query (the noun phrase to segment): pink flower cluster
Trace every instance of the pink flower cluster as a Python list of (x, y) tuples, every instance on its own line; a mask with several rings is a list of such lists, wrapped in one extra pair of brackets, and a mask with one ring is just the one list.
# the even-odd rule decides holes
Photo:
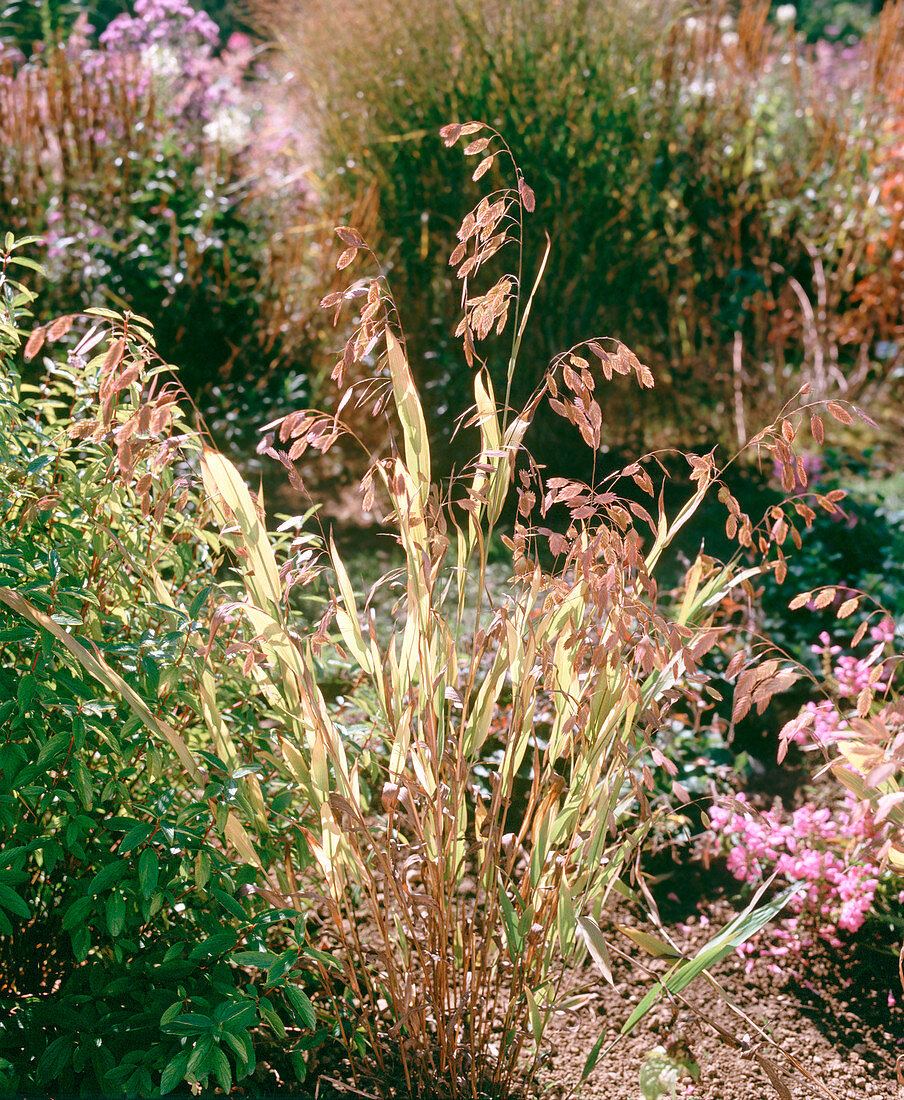
[(832, 810), (805, 804), (789, 816), (778, 801), (773, 809), (761, 814), (748, 807), (745, 795), (739, 794), (731, 807), (714, 806), (710, 812), (711, 828), (722, 848), (728, 850), (727, 865), (737, 879), (755, 885), (775, 871), (787, 884), (801, 883), (803, 888), (790, 900), (789, 909), (794, 914), (771, 929), (772, 942), (766, 947), (758, 938), (747, 942), (738, 951), (748, 957), (748, 969), (754, 964), (751, 955), (765, 953), (776, 959), (803, 953), (820, 939), (835, 947), (841, 946), (838, 932), (857, 932), (870, 912), (880, 878), (879, 857), (884, 838), (869, 808), (848, 795), (842, 807)]
[[(855, 701), (863, 688), (870, 686), (870, 678), (877, 664), (883, 661), (887, 645), (894, 637), (894, 623), (885, 617), (878, 625), (870, 628), (869, 635), (874, 644), (868, 655), (860, 657), (842, 653), (841, 646), (831, 644), (831, 640), (826, 631), (820, 634), (818, 643), (810, 649), (829, 666), (836, 694), (842, 700)], [(806, 746), (812, 743), (814, 747), (825, 748), (852, 734), (847, 721), (835, 703), (827, 699), (808, 703), (797, 716), (785, 725), (780, 733), (780, 741)], [(872, 687), (878, 692), (884, 690), (888, 683), (888, 673), (884, 670), (872, 683)]]
[(168, 109), (174, 118), (185, 116), (193, 121), (209, 122), (218, 111), (236, 109), (244, 69), (250, 60), (249, 43), (245, 36), (233, 35), (219, 56), (215, 56), (220, 37), (217, 25), (205, 12), (196, 10), (188, 0), (135, 0), (134, 13), (118, 15), (100, 36), (101, 49), (86, 57), (86, 63), (108, 67), (139, 59), (138, 86), (143, 95), (153, 83), (164, 90)]
[[(787, 906), (791, 913), (770, 930), (771, 942), (765, 944), (765, 934), (753, 938), (738, 949), (752, 968), (754, 954), (767, 954), (775, 960), (801, 955), (820, 940), (838, 948), (841, 944), (840, 933), (858, 931), (871, 911), (882, 872), (881, 854), (889, 835), (887, 821), (877, 825), (873, 809), (847, 792), (843, 803), (830, 809), (806, 803), (789, 815), (779, 800), (770, 812), (757, 813), (741, 793), (728, 805), (715, 805), (710, 812), (711, 832), (717, 845), (727, 853), (727, 865), (736, 878), (755, 886), (774, 873), (785, 883), (801, 885)], [(821, 660), (837, 698), (808, 703), (797, 716), (782, 729), (780, 759), (790, 742), (808, 749), (823, 749), (854, 735), (842, 706), (852, 707), (864, 687), (880, 692), (889, 686), (891, 667), (886, 665), (888, 646), (895, 634), (894, 622), (886, 618), (870, 629), (871, 651), (861, 658), (846, 654), (823, 632), (812, 650)]]

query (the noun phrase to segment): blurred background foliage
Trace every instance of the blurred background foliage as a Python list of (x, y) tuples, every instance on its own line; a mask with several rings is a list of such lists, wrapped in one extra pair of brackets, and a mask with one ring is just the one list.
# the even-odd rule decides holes
[[(446, 316), (459, 291), (447, 264), (462, 213), (478, 195), (436, 133), (449, 120), (484, 119), (503, 132), (537, 197), (536, 227), (549, 227), (552, 256), (527, 335), (517, 401), (533, 388), (551, 355), (588, 334), (618, 335), (653, 368), (658, 387), (642, 410), (629, 386), (609, 386), (606, 432), (610, 448), (742, 441), (805, 380), (819, 397), (832, 390), (894, 409), (901, 369), (899, 295), (877, 293), (869, 278), (897, 287), (894, 178), (900, 173), (894, 128), (900, 112), (900, 11), (891, 4), (878, 31), (875, 4), (708, 3), (691, 15), (679, 4), (636, 2), (631, 19), (611, 0), (476, 4), (420, 0), (400, 25), (379, 3), (208, 4), (219, 33), (199, 36), (188, 0), (140, 0), (130, 17), (115, 3), (23, 3), (5, 9), (6, 58), (0, 101), (4, 149), (0, 215), (15, 231), (42, 233), (50, 244), (50, 295), (82, 294), (155, 317), (161, 354), (184, 365), (185, 381), (208, 415), (217, 436), (252, 450), (251, 424), (268, 420), (289, 401), (331, 402), (330, 359), (342, 342), (318, 313), (318, 298), (332, 288), (331, 224), (355, 220), (386, 259), (437, 439), (447, 444), (470, 389)], [(537, 456), (579, 453), (571, 427), (541, 417), (531, 442)], [(527, 225), (523, 278), (528, 288), (546, 246), (541, 229)], [(491, 341), (486, 350), (497, 377), (505, 369), (507, 350)], [(122, 65), (135, 66), (132, 93), (120, 95)], [(111, 30), (131, 18), (131, 37)]]
[[(873, 195), (889, 154), (888, 123), (898, 115), (898, 67), (889, 62), (899, 44), (892, 20), (871, 46), (839, 40), (808, 48), (793, 18), (769, 19), (769, 4), (709, 5), (690, 17), (680, 4), (635, 4), (629, 21), (620, 5), (570, 0), (549, 4), (525, 0), (507, 5), (419, 3), (400, 27), (379, 4), (305, 2), (285, 19), (285, 4), (257, 7), (300, 84), (301, 109), (312, 122), (323, 169), (340, 189), (376, 183), (381, 254), (390, 256), (390, 278), (415, 338), (413, 358), (430, 390), (437, 433), (449, 425), (468, 391), (443, 314), (453, 280), (446, 265), (462, 213), (479, 192), (456, 177), (454, 160), (434, 136), (448, 120), (484, 119), (506, 136), (537, 197), (536, 221), (552, 234), (552, 260), (537, 296), (517, 401), (532, 389), (550, 356), (588, 333), (620, 336), (655, 371), (656, 395), (643, 411), (628, 387), (609, 387), (607, 437), (612, 446), (697, 443), (704, 439), (742, 442), (765, 409), (778, 407), (805, 380), (819, 393), (839, 386), (853, 396), (896, 369), (877, 353), (880, 335), (888, 352), (892, 331), (879, 332), (856, 288), (878, 257), (864, 255), (888, 216)], [(529, 284), (544, 249), (542, 235), (528, 228), (524, 278)], [(532, 440), (541, 460), (570, 441), (560, 434)], [(506, 349), (490, 345), (487, 354), (497, 374), (504, 372)]]

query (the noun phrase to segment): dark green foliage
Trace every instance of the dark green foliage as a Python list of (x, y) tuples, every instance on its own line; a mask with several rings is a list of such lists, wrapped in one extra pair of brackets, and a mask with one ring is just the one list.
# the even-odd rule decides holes
[[(216, 560), (198, 536), (201, 502), (187, 474), (191, 451), (175, 406), (166, 400), (130, 435), (128, 453), (114, 435), (150, 395), (167, 398), (166, 376), (142, 358), (142, 326), (121, 319), (115, 332), (126, 333), (124, 360), (112, 366), (135, 379), (112, 396), (110, 432), (96, 403), (98, 372), (112, 386), (106, 339), (93, 359), (71, 350), (66, 364), (56, 361), (38, 388), (22, 386), (17, 369), (31, 295), (10, 277), (17, 264), (32, 264), (8, 237), (0, 282), (0, 745), (0, 1089), (137, 1096), (170, 1091), (187, 1078), (228, 1089), (256, 1069), (256, 1048), (285, 1040), (285, 1023), (297, 1024), (308, 1039), (316, 1023), (306, 995), (271, 970), (266, 997), (244, 969), (272, 941), (266, 926), (280, 916), (255, 902), (256, 867), (230, 857), (222, 839), (227, 810), (244, 813), (243, 775), (255, 769), (228, 768), (213, 753), (197, 750), (208, 771), (190, 780), (163, 740), (89, 672), (60, 636), (18, 611), (22, 600), (117, 671), (155, 714), (183, 730), (192, 717), (187, 705), (198, 693), (191, 636), (206, 611)], [(63, 324), (47, 335), (62, 337)]]
[[(885, 0), (798, 0), (796, 25), (805, 35), (808, 41), (813, 42), (825, 37), (849, 40), (858, 38), (868, 31), (875, 17), (881, 9)], [(779, 5), (778, 0), (772, 0), (773, 12)]]

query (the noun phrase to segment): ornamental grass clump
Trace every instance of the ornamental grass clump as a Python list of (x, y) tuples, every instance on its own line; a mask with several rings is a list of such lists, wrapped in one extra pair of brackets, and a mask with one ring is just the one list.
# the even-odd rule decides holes
[[(513, 185), (492, 191), (463, 219), (452, 259), (462, 283), (464, 315), (458, 327), (475, 401), (460, 423), (478, 442), (474, 459), (446, 486), (437, 483), (423, 409), (385, 276), (363, 277), (323, 301), (336, 315), (353, 302), (358, 324), (334, 370), (343, 409), (356, 401), (391, 423), (393, 452), (375, 461), (362, 482), (366, 508), (381, 500), (405, 557), (400, 572), (383, 580), (398, 595), (391, 636), (377, 626), (376, 601), (359, 599), (333, 541), (324, 552), (333, 587), (332, 614), (304, 637), (289, 609), (292, 563), (281, 566), (264, 529), (263, 514), (231, 462), (208, 449), (201, 460), (204, 483), (241, 578), (229, 611), (247, 624), (234, 650), (267, 703), (274, 727), (266, 763), (284, 776), (306, 818), (303, 846), (287, 843), (283, 859), (265, 868), (267, 900), (305, 915), (295, 928), (297, 966), (316, 968), (328, 989), (357, 1087), (386, 1096), (484, 1098), (529, 1091), (542, 1056), (544, 1031), (562, 996), (563, 965), (590, 953), (604, 980), (612, 981), (610, 954), (647, 950), (676, 960), (620, 1029), (628, 1033), (661, 995), (678, 1000), (685, 985), (778, 913), (789, 894), (742, 913), (692, 960), (661, 938), (614, 926), (613, 915), (624, 898), (656, 913), (641, 867), (645, 841), (655, 822), (650, 796), (658, 772), (675, 775), (662, 738), (673, 704), (706, 688), (701, 661), (719, 641), (723, 600), (768, 568), (784, 571), (783, 541), (797, 530), (781, 511), (758, 529), (723, 485), (714, 455), (686, 455), (691, 485), (685, 506), (667, 516), (655, 458), (633, 463), (591, 486), (544, 474), (523, 446), (539, 404), (546, 400), (596, 456), (603, 442), (603, 383), (653, 385), (650, 371), (618, 340), (591, 340), (556, 357), (533, 395), (517, 410), (509, 402), (534, 295), (525, 285), (521, 228), (535, 198), (501, 137), (490, 127), (468, 122), (443, 128), (447, 146), (465, 138), (476, 181), (498, 168), (513, 173)], [(656, 582), (674, 540), (711, 491), (726, 504), (730, 537), (772, 563), (722, 565), (700, 552), (673, 593)], [(261, 447), (298, 479), (294, 463), (310, 448), (326, 452), (344, 431), (339, 416), (297, 411), (270, 425)], [(486, 586), (488, 548), (513, 496), (510, 585), (494, 595)], [(318, 686), (320, 662), (332, 646), (351, 664), (353, 687), (340, 716)], [(800, 419), (789, 412), (756, 439), (797, 470), (793, 447)], [(342, 226), (340, 268), (373, 256), (357, 229)], [(492, 372), (482, 353), (491, 330), (508, 341), (505, 363)], [(486, 287), (487, 261), (514, 252), (516, 270)], [(770, 665), (757, 683), (763, 695), (783, 682)], [(602, 1054), (604, 1033), (586, 1062), (585, 1077)], [(369, 382), (354, 381), (362, 362), (374, 367)]]
[[(708, 0), (691, 8), (674, 0), (613, 0), (420, 1), (400, 23), (390, 0), (255, 0), (253, 7), (297, 84), (296, 110), (313, 132), (329, 186), (351, 193), (372, 182), (379, 194), (379, 222), (388, 255), (405, 257), (392, 277), (411, 324), (410, 349), (436, 435), (471, 396), (442, 316), (452, 281), (444, 260), (454, 246), (461, 201), (477, 204), (477, 187), (455, 183), (455, 161), (432, 137), (449, 117), (485, 118), (509, 138), (535, 190), (538, 213), (555, 238), (557, 259), (536, 296), (540, 322), (529, 331), (515, 385), (519, 407), (539, 383), (549, 358), (590, 331), (617, 332), (657, 374), (652, 396), (624, 386), (608, 395), (607, 444), (627, 450), (656, 445), (663, 434), (697, 448), (702, 438), (744, 444), (801, 383), (810, 382), (815, 398), (836, 390), (855, 400), (889, 399), (899, 348), (890, 332), (901, 300), (900, 262), (893, 257), (894, 189), (875, 189), (895, 171), (887, 130), (900, 120), (901, 5), (888, 3), (874, 35), (852, 51), (836, 45), (807, 46), (792, 24), (770, 22), (768, 0)], [(556, 417), (549, 417), (542, 453), (537, 432), (534, 453), (543, 460), (563, 450)], [(542, 258), (542, 240), (528, 243), (530, 269)]]

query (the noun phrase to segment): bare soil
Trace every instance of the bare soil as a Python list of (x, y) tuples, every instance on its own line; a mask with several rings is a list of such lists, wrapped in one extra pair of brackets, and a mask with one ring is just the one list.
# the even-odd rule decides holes
[[(762, 957), (745, 973), (745, 961), (732, 954), (713, 970), (714, 976), (763, 1035), (738, 1015), (700, 978), (684, 992), (696, 1011), (663, 1003), (652, 1011), (633, 1034), (616, 1047), (574, 1095), (584, 1100), (640, 1100), (638, 1072), (645, 1055), (655, 1046), (679, 1045), (688, 1049), (702, 1071), (691, 1095), (700, 1100), (766, 1100), (770, 1097), (795, 1100), (833, 1096), (840, 1100), (904, 1100), (904, 1079), (895, 1067), (899, 1058), (904, 1071), (904, 1009), (888, 1002), (894, 967), (879, 964), (865, 945), (853, 945), (850, 955), (828, 952), (808, 961), (799, 978), (779, 973)], [(586, 1058), (602, 1029), (615, 1033), (650, 986), (650, 976), (635, 963), (614, 965), (615, 989), (590, 971), (574, 976), (574, 985), (590, 984), (592, 999), (578, 1011), (558, 1013), (549, 1037), (556, 1049), (555, 1068), (546, 1078), (555, 1093), (566, 1097), (580, 1077)], [(733, 916), (732, 906), (719, 899), (670, 929), (677, 943), (691, 955)], [(764, 1060), (770, 1066), (782, 1089), (772, 1084)], [(798, 1066), (772, 1047), (769, 1039), (791, 1056)], [(652, 960), (647, 969), (660, 972), (666, 967)], [(807, 1079), (799, 1067), (811, 1074), (827, 1091)]]

